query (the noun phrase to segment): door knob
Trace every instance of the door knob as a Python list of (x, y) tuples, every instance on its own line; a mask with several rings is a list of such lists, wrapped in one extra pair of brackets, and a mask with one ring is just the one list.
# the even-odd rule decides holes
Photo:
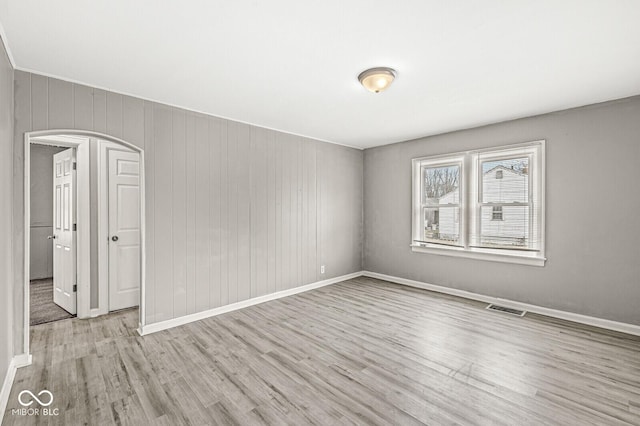
[(55, 239), (58, 237), (55, 235), (51, 235), (46, 237), (48, 238), (46, 239), (52, 240), (50, 239)]
[(112, 236), (112, 241), (117, 242), (119, 238), (118, 236)]

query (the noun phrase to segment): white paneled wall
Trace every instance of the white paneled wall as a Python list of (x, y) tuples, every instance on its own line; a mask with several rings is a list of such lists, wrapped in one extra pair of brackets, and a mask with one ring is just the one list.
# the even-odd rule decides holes
[[(363, 159), (360, 151), (205, 115), (33, 74), (17, 71), (15, 85), (15, 216), (22, 217), (23, 132), (35, 130), (70, 128), (99, 131), (126, 140), (145, 149), (147, 233), (147, 274), (146, 303), (147, 323), (162, 321), (360, 270), (361, 266), (363, 182)], [(18, 220), (15, 237), (16, 253), (24, 253), (21, 224)], [(16, 283), (21, 283), (23, 258), (15, 256)], [(16, 299), (16, 306), (22, 306), (21, 286)], [(21, 325), (22, 312), (16, 312), (16, 324)], [(320, 276), (320, 265), (326, 265), (326, 274)]]

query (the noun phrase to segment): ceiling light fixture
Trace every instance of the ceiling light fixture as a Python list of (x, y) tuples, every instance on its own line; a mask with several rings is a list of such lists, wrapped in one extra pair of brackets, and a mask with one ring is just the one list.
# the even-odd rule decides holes
[(391, 68), (385, 67), (378, 67), (364, 70), (358, 77), (359, 82), (368, 90), (374, 93), (378, 93), (387, 89), (391, 84), (397, 75), (396, 71)]

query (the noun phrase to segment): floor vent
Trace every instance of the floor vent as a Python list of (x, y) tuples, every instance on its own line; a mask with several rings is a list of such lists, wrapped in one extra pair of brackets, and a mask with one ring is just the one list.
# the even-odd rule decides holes
[(526, 311), (510, 308), (498, 305), (493, 304), (489, 304), (485, 309), (502, 312), (522, 317), (526, 314)]

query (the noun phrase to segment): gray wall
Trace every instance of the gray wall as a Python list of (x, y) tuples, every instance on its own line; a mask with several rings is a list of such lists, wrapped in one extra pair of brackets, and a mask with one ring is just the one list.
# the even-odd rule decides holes
[(48, 278), (53, 276), (53, 246), (52, 241), (46, 238), (53, 233), (53, 189), (53, 155), (65, 149), (63, 148), (40, 145), (31, 145), (31, 154), (30, 187), (31, 192), (30, 241), (30, 279)]
[[(22, 218), (23, 135), (26, 131), (63, 128), (93, 130), (122, 138), (143, 148), (145, 152), (147, 243), (147, 274), (146, 303), (148, 323), (165, 320), (250, 298), (361, 270), (363, 185), (362, 180), (363, 152), (221, 119), (21, 71), (15, 71), (14, 216)], [(14, 241), (16, 255), (14, 261), (16, 290), (14, 296), (16, 330), (22, 330), (23, 225), (17, 220)], [(321, 264), (326, 264), (327, 274), (319, 275)], [(16, 345), (22, 346), (21, 339), (16, 338)]]
[[(365, 241), (364, 266), (366, 270), (587, 315), (640, 325), (640, 258), (638, 244), (640, 240), (640, 198), (637, 186), (640, 181), (640, 96), (628, 99), (415, 140), (366, 150), (365, 155)], [(533, 267), (457, 258), (411, 252), (411, 158), (494, 146), (546, 138), (547, 165), (546, 182), (546, 245), (548, 262), (545, 267)]]
[(0, 40), (0, 200), (0, 336), (0, 384), (4, 382), (13, 353), (13, 346), (12, 342), (13, 330), (11, 318), (12, 309), (13, 277), (12, 259), (13, 255), (13, 226), (12, 213), (13, 171), (12, 167), (13, 149), (13, 82), (14, 72), (6, 54), (4, 47)]

